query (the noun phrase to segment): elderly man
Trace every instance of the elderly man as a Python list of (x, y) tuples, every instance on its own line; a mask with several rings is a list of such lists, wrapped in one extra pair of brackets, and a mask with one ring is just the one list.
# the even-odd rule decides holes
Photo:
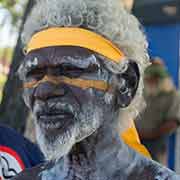
[(123, 143), (119, 136), (119, 130), (123, 131), (126, 127), (128, 118), (133, 120), (142, 106), (142, 80), (144, 68), (148, 65), (148, 58), (146, 50), (147, 44), (144, 35), (139, 29), (139, 25), (136, 19), (125, 11), (120, 0), (42, 0), (37, 3), (25, 25), (23, 36), (23, 40), (27, 48), (27, 54), (19, 70), (20, 77), (23, 81), (24, 85), (24, 99), (28, 107), (31, 109), (35, 119), (37, 138), (41, 148), (46, 156), (51, 161), (30, 170), (26, 171), (15, 178), (19, 180), (57, 180), (121, 180), (160, 179), (178, 179), (177, 175), (171, 171), (150, 160), (142, 156)]

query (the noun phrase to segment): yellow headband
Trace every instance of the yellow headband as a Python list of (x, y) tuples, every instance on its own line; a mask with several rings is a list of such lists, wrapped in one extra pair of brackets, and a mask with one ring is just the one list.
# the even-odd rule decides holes
[(73, 79), (64, 76), (60, 77), (58, 77), (46, 75), (42, 80), (29, 82), (28, 83), (24, 83), (24, 88), (34, 88), (38, 86), (40, 84), (44, 82), (48, 82), (52, 83), (56, 85), (63, 83), (68, 84), (73, 86), (83, 88), (81, 89), (95, 88), (102, 91), (106, 91), (110, 86), (105, 82), (101, 80), (87, 80), (76, 78), (71, 78)]
[(34, 35), (33, 36), (27, 46), (27, 53), (31, 52), (33, 50), (47, 47), (58, 46), (76, 46), (85, 48), (93, 51), (99, 54), (104, 56), (110, 60), (111, 60), (117, 63), (124, 59), (126, 57), (125, 56), (121, 50), (117, 47), (110, 41), (99, 35), (91, 31), (85, 29), (79, 28), (63, 27), (59, 27), (61, 28), (55, 27), (57, 28), (50, 28), (39, 32)]

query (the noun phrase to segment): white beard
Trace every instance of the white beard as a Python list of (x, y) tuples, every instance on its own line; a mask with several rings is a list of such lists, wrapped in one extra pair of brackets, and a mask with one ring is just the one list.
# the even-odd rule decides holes
[[(98, 107), (94, 108), (93, 109), (90, 103), (88, 104), (83, 106), (82, 111), (87, 113), (81, 113), (80, 112), (79, 117), (81, 120), (77, 126), (77, 130), (76, 142), (79, 142), (86, 138), (95, 132), (100, 126), (100, 119), (102, 119), (102, 115), (101, 112)], [(97, 110), (94, 110), (95, 109)]]
[(99, 128), (100, 124), (100, 119), (102, 119), (102, 113), (99, 107), (94, 107), (92, 103), (88, 103), (82, 107), (82, 112), (78, 114), (80, 120), (75, 123), (64, 132), (60, 134), (59, 135), (59, 136), (54, 138), (54, 140), (52, 136), (52, 141), (46, 139), (45, 135), (43, 131), (37, 122), (35, 123), (36, 127), (36, 135), (37, 141), (40, 146), (41, 149), (45, 156), (48, 160), (57, 160), (61, 158), (62, 156), (67, 155), (70, 151), (72, 147), (76, 143), (81, 141), (92, 134), (93, 133)]
[(36, 124), (36, 135), (37, 141), (39, 145), (47, 160), (57, 160), (64, 156), (64, 155), (68, 154), (74, 144), (76, 143), (75, 139), (77, 132), (76, 134), (76, 129), (77, 128), (73, 127), (69, 130), (69, 129), (65, 132), (64, 133), (59, 135), (59, 137), (55, 137), (57, 138), (51, 142), (47, 141), (43, 132), (37, 123)]

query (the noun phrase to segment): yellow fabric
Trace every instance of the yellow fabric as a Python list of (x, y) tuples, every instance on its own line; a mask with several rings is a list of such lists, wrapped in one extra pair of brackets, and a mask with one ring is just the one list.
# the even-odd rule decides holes
[(46, 82), (50, 82), (57, 85), (61, 83), (65, 83), (74, 86), (79, 87), (83, 89), (91, 88), (95, 88), (99, 90), (106, 91), (109, 87), (109, 86), (105, 81), (99, 80), (86, 80), (78, 78), (73, 78), (63, 77), (65, 76), (58, 77), (46, 75), (42, 80), (29, 82), (28, 83), (24, 83), (24, 88), (33, 88), (37, 87), (40, 83)]
[(125, 57), (122, 51), (117, 47), (110, 41), (103, 37), (91, 31), (85, 29), (79, 28), (63, 27), (59, 27), (61, 28), (55, 27), (57, 28), (50, 28), (39, 32), (32, 36), (32, 37), (30, 41), (27, 46), (27, 53), (31, 52), (33, 50), (47, 47), (58, 46), (76, 46), (85, 48), (93, 51), (108, 58), (108, 59), (113, 61), (117, 63), (124, 59)]
[(131, 127), (126, 130), (125, 131), (121, 133), (121, 137), (125, 143), (131, 147), (133, 149), (143, 155), (149, 158), (151, 158), (151, 156), (147, 149), (146, 149), (144, 145), (141, 144), (136, 128), (134, 122), (132, 121)]

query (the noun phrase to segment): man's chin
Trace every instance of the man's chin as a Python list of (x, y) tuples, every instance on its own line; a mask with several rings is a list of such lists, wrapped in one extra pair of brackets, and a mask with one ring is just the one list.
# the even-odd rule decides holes
[(76, 142), (75, 140), (76, 138), (76, 129), (72, 127), (63, 132), (48, 132), (43, 129), (38, 125), (36, 125), (36, 133), (38, 144), (39, 144), (42, 151), (48, 160), (55, 160), (59, 159), (65, 155), (68, 154), (72, 147)]

